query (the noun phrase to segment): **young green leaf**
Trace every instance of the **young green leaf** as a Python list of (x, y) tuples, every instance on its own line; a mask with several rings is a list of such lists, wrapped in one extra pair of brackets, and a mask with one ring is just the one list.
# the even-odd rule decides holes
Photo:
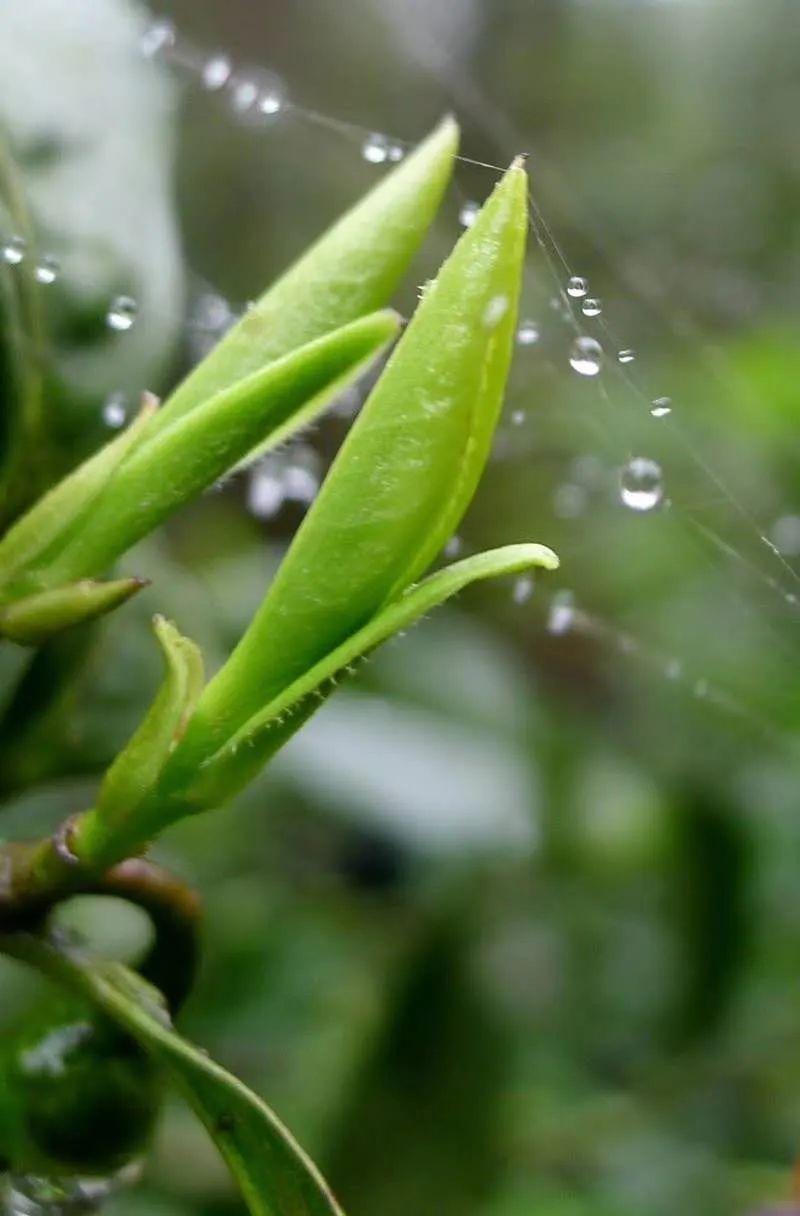
[(168, 425), (215, 393), (272, 361), (340, 326), (383, 306), (392, 296), (434, 218), (451, 174), (458, 143), (458, 126), (448, 117), (423, 143), (315, 243), (246, 313), (211, 353), (165, 402), (158, 425)]
[(364, 624), (424, 570), (451, 535), (471, 498), (487, 457), (501, 402), (511, 354), (527, 227), (527, 177), (517, 163), (505, 175), (424, 296), (409, 327), (341, 449), (318, 498), (301, 527), (261, 607), (229, 661), (202, 694), (181, 751), (189, 768), (206, 758), (265, 704)]
[(288, 419), (295, 427), (312, 419), (321, 407), (346, 382), (363, 371), (398, 333), (399, 317), (389, 309), (355, 321), (312, 342), (211, 397), (185, 417), (145, 435), (120, 464), (77, 527), (73, 527), (59, 549), (41, 555), (35, 575), (40, 584), (51, 586), (106, 569), (113, 560), (182, 505), (226, 472), (266, 434), (280, 437)]
[(194, 783), (186, 792), (187, 802), (199, 808), (207, 808), (225, 801), (252, 779), (267, 760), (281, 748), (340, 681), (352, 673), (353, 665), (391, 637), (408, 628), (429, 612), (474, 582), (490, 578), (513, 575), (535, 566), (549, 570), (558, 568), (558, 557), (549, 549), (539, 544), (518, 544), (472, 556), (439, 571), (406, 591), (381, 611), (367, 624), (289, 686), (245, 724), (201, 768)]
[(125, 458), (141, 441), (147, 422), (155, 413), (156, 403), (152, 398), (146, 398), (138, 415), (128, 427), (49, 491), (7, 532), (0, 542), (0, 602), (8, 584), (13, 584), (23, 571), (55, 549), (68, 533), (82, 522), (100, 494)]
[(159, 616), (154, 619), (154, 631), (162, 649), (165, 665), (164, 680), (148, 712), (136, 732), (109, 769), (102, 784), (95, 813), (102, 828), (114, 830), (132, 814), (156, 782), (164, 763), (182, 735), (203, 685), (204, 676), (202, 655), (194, 643), (181, 635), (171, 623)]
[(119, 964), (92, 960), (79, 948), (64, 942), (54, 943), (22, 933), (0, 939), (4, 951), (33, 965), (93, 1003), (140, 1042), (179, 1086), (212, 1137), (235, 1179), (252, 1216), (342, 1216), (342, 1212), (318, 1170), (266, 1103), (171, 1028), (161, 1005), (142, 979)]
[(63, 630), (94, 619), (111, 611), (135, 594), (147, 583), (140, 578), (124, 578), (103, 583), (87, 579), (19, 599), (0, 611), (0, 636), (23, 645), (38, 645)]

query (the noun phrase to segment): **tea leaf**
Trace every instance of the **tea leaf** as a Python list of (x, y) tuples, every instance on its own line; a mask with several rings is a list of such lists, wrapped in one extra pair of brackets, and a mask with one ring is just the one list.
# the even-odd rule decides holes
[(172, 425), (147, 431), (142, 441), (119, 464), (77, 529), (73, 528), (68, 541), (53, 555), (43, 554), (37, 576), (42, 583), (52, 585), (103, 570), (134, 543), (159, 525), (168, 515), (223, 475), (267, 433), (280, 438), (288, 419), (294, 428), (310, 420), (341, 385), (360, 373), (396, 334), (399, 326), (398, 315), (388, 310), (360, 319), (305, 346), (206, 400), (188, 416), (176, 420)]
[(451, 174), (458, 143), (458, 126), (448, 117), (422, 144), (318, 240), (244, 315), (193, 373), (173, 393), (162, 409), (160, 425), (167, 425), (204, 401), (207, 397), (287, 353), (383, 305), (391, 298), (435, 215)]
[(103, 830), (120, 823), (134, 810), (156, 781), (167, 757), (181, 737), (203, 684), (204, 677), (202, 656), (198, 648), (188, 639), (180, 635), (175, 627), (161, 616), (154, 619), (154, 631), (162, 649), (166, 669), (163, 682), (148, 712), (136, 732), (109, 769), (102, 784), (97, 805), (98, 826)]
[(13, 582), (24, 570), (58, 546), (75, 526), (80, 524), (121, 463), (141, 440), (145, 426), (155, 411), (156, 403), (152, 398), (145, 400), (140, 412), (128, 428), (107, 444), (49, 491), (0, 540), (0, 601), (3, 597), (3, 585)]
[(147, 584), (139, 578), (124, 578), (107, 582), (99, 582), (87, 579), (22, 598), (0, 611), (0, 636), (23, 645), (37, 645), (65, 629), (94, 619), (116, 608)]
[(431, 286), (338, 455), (316, 501), (300, 529), (266, 597), (232, 657), (203, 693), (182, 750), (190, 767), (205, 758), (264, 705), (358, 629), (425, 569), (452, 533), (471, 498), (488, 455), (510, 361), (527, 227), (527, 178), (517, 164), (504, 177)]
[(430, 576), (384, 609), (365, 626), (279, 694), (275, 699), (245, 724), (202, 768), (195, 783), (187, 792), (188, 799), (196, 803), (198, 809), (215, 805), (231, 796), (251, 780), (267, 760), (278, 751), (318, 707), (322, 699), (353, 672), (353, 665), (390, 637), (408, 628), (429, 612), (473, 582), (495, 577), (512, 575), (535, 566), (550, 570), (558, 568), (558, 558), (550, 549), (538, 544), (519, 544), (469, 557)]

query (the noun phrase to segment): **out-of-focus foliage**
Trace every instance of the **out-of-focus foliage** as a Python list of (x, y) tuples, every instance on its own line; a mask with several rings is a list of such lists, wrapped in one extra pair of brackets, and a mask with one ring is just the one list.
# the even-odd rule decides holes
[[(463, 532), (469, 548), (536, 534), (562, 555), (561, 586), (612, 632), (547, 634), (544, 597), (517, 604), (509, 587), (474, 591), (376, 658), (231, 810), (229, 820), (187, 820), (164, 841), (160, 853), (206, 891), (208, 966), (183, 1026), (269, 1101), (327, 1172), (351, 1216), (404, 1209), (482, 1216), (672, 1216), (681, 1209), (707, 1216), (753, 1211), (782, 1199), (800, 1131), (800, 818), (797, 803), (797, 610), (760, 576), (798, 590), (741, 513), (764, 524), (800, 515), (798, 442), (798, 28), (792, 4), (731, 5), (707, 0), (508, 0), (454, 5), (362, 0), (351, 4), (176, 0), (163, 7), (196, 43), (277, 69), (300, 104), (413, 139), (449, 106), (465, 121), (464, 152), (499, 164), (527, 145), (536, 196), (576, 272), (587, 275), (622, 346), (636, 348), (635, 378), (648, 397), (671, 396), (673, 415), (654, 422), (644, 400), (610, 376), (608, 401), (566, 368), (566, 332), (551, 310), (547, 264), (536, 258), (523, 310), (541, 325), (541, 343), (518, 351), (509, 409), (529, 409), (524, 425), (509, 429)], [(156, 608), (175, 619), (217, 666), (242, 632), (300, 514), (292, 504), (265, 525), (247, 515), (240, 484), (187, 510), (160, 539), (137, 548), (135, 571), (157, 583), (99, 632), (50, 644), (15, 686), (16, 651), (1, 652), (2, 688), (17, 688), (0, 728), (4, 832), (30, 836), (92, 799), (96, 775), (135, 725), (160, 676), (147, 621)], [(357, 143), (288, 113), (266, 131), (235, 123), (222, 99), (185, 85), (176, 179), (187, 270), (244, 302), (372, 179)], [(229, 1179), (189, 1115), (176, 1105), (164, 1119), (143, 1189), (114, 1201), (117, 1213), (181, 1216), (239, 1210)], [(164, 199), (165, 185), (136, 196), (137, 148), (154, 155), (172, 136), (150, 111), (171, 86), (156, 67), (145, 64), (146, 87), (118, 117), (116, 185), (140, 210)], [(131, 239), (144, 291), (163, 292), (176, 271), (162, 244), (86, 189), (86, 228)], [(618, 504), (618, 467), (635, 452), (660, 460), (672, 509), (637, 515)], [(122, 384), (130, 349), (119, 340), (63, 400), (65, 419)], [(419, 283), (453, 237), (460, 203), (486, 194), (492, 174), (463, 165)], [(3, 968), (3, 1023), (25, 1011), (35, 982), (11, 965)], [(110, 3), (79, 30), (99, 74)], [(159, 341), (139, 388), (169, 389), (156, 368), (175, 337), (153, 320)], [(136, 938), (123, 909), (105, 907), (106, 946)], [(0, 18), (17, 7), (33, 30), (29, 66), (48, 42), (33, 5), (5, 3)], [(327, 458), (345, 429), (335, 416), (314, 437)], [(86, 101), (85, 128), (108, 132), (111, 118)], [(92, 647), (92, 666), (79, 687), (71, 679), (82, 647)], [(80, 265), (93, 248), (76, 230), (68, 242)], [(29, 67), (38, 101), (46, 69)], [(713, 689), (728, 693), (736, 713), (715, 702)], [(110, 281), (86, 271), (104, 300)], [(729, 556), (698, 524), (746, 558)], [(730, 486), (733, 502), (697, 460)], [(397, 300), (410, 311), (415, 282)]]

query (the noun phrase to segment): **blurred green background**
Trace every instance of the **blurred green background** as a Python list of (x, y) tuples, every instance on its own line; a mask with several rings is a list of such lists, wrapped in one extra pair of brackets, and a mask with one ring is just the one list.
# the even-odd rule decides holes
[[(152, 12), (127, 0), (4, 0), (0, 13), (0, 120), (21, 173), (37, 249), (58, 259), (60, 274), (40, 289), (46, 421), (37, 467), (18, 504), (122, 423), (142, 389), (164, 393), (244, 304), (386, 168), (363, 154), (371, 131), (414, 142), (448, 108), (464, 122), (464, 156), (499, 166), (528, 151), (535, 209), (523, 310), (528, 340), (520, 342), (494, 458), (453, 551), (529, 539), (551, 544), (563, 558), (557, 577), (476, 589), (376, 657), (350, 688), (339, 693), (235, 806), (173, 829), (157, 852), (202, 889), (207, 909), (205, 967), (182, 1028), (267, 1098), (320, 1163), (351, 1216), (668, 1216), (749, 1213), (785, 1197), (800, 1133), (800, 815), (797, 810), (800, 504), (800, 293), (800, 14), (793, 0), (176, 0)], [(0, 791), (6, 836), (36, 835), (91, 801), (98, 775), (135, 724), (159, 677), (148, 617), (164, 611), (218, 663), (239, 636), (352, 415), (352, 397), (279, 459), (208, 494), (123, 562), (154, 585), (101, 627), (45, 648), (33, 663), (11, 647), (0, 658)], [(168, 1106), (141, 1187), (113, 1201), (117, 1216), (222, 1216), (242, 1208), (213, 1147), (177, 1098)], [(490, 190), (495, 171), (465, 162), (399, 305), (406, 311), (459, 232), (459, 213)], [(113, 951), (134, 951), (142, 928), (123, 907), (81, 903), (70, 914)], [(10, 1027), (40, 991), (31, 975), (3, 963), (0, 1021)], [(600, 377), (577, 376), (568, 363), (576, 331), (597, 339), (606, 353)], [(636, 456), (656, 462), (654, 509), (625, 505)], [(254, 118), (239, 87), (250, 81), (289, 100), (271, 120)], [(156, 18), (174, 22), (178, 42), (148, 57), (139, 48)], [(130, 330), (108, 330), (108, 303), (121, 294), (136, 301)], [(203, 65), (229, 55), (233, 73), (224, 88), (203, 87)], [(570, 275), (585, 276), (602, 314), (563, 294)]]

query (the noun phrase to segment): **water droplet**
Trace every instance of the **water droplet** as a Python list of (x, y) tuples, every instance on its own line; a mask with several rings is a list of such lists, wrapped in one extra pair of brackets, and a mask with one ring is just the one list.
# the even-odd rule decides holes
[(671, 413), (672, 403), (670, 397), (659, 397), (653, 400), (650, 411), (651, 415), (656, 418), (661, 418), (667, 416)]
[(24, 238), (18, 235), (14, 235), (5, 240), (2, 246), (2, 257), (4, 262), (9, 265), (19, 265), (23, 260), (26, 254), (27, 248), (27, 244)]
[(578, 276), (571, 276), (567, 285), (567, 294), (573, 298), (581, 298), (587, 295), (588, 285), (586, 278)]
[(463, 204), (459, 213), (459, 221), (464, 228), (470, 228), (475, 221), (480, 211), (480, 204), (472, 199)]
[(516, 409), (511, 413), (510, 418), (511, 424), (516, 427), (523, 425), (527, 417), (526, 411), (522, 409)]
[(620, 473), (620, 494), (622, 503), (629, 508), (641, 512), (652, 510), (661, 503), (663, 496), (663, 479), (661, 467), (652, 459), (644, 457), (633, 457)]
[(500, 294), (491, 298), (487, 305), (483, 315), (483, 322), (486, 328), (492, 329), (496, 327), (507, 313), (509, 306), (509, 300), (508, 296)]
[(635, 350), (627, 348), (619, 351), (617, 357), (619, 364), (628, 364), (634, 362), (636, 357)]
[(232, 65), (230, 59), (224, 55), (214, 55), (207, 60), (201, 71), (201, 80), (204, 87), (210, 91), (216, 91), (223, 88), (229, 81), (232, 71)]
[(679, 679), (682, 675), (683, 669), (683, 665), (680, 659), (673, 657), (668, 659), (665, 664), (664, 671), (666, 678), (673, 680)]
[(405, 147), (399, 143), (395, 142), (390, 144), (388, 155), (388, 159), (393, 163), (398, 163), (403, 160), (406, 153)]
[(601, 302), (598, 298), (588, 297), (583, 300), (581, 309), (584, 316), (592, 318), (600, 315), (602, 311), (602, 306)]
[(127, 401), (125, 395), (120, 392), (114, 392), (107, 398), (102, 408), (102, 419), (106, 425), (114, 429), (119, 429), (125, 424), (127, 417)]
[(44, 255), (37, 264), (34, 270), (34, 276), (37, 282), (43, 285), (48, 285), (54, 283), (60, 272), (60, 265), (57, 259), (52, 255)]
[(283, 480), (272, 461), (268, 461), (251, 471), (247, 494), (247, 506), (251, 513), (259, 519), (269, 519), (275, 516), (282, 506), (284, 499), (284, 487)]
[(520, 323), (517, 332), (517, 341), (520, 345), (525, 346), (535, 345), (540, 340), (540, 332), (536, 323), (530, 320), (525, 320)]
[(575, 622), (575, 614), (574, 595), (568, 591), (561, 591), (554, 596), (550, 606), (547, 622), (547, 631), (557, 636), (566, 634), (571, 630)]
[(779, 554), (788, 557), (794, 557), (800, 555), (800, 516), (794, 515), (787, 515), (776, 520), (771, 529), (771, 539)]
[(386, 136), (380, 133), (374, 132), (366, 138), (362, 147), (362, 155), (365, 160), (372, 164), (383, 164), (389, 159), (390, 151), (390, 142)]
[(265, 89), (260, 92), (257, 104), (258, 114), (266, 118), (272, 118), (280, 114), (286, 103), (285, 91), (277, 85)]
[(583, 486), (572, 483), (565, 483), (556, 489), (553, 499), (553, 505), (554, 513), (560, 518), (569, 519), (578, 517), (584, 511), (586, 504), (586, 492)]
[(449, 559), (459, 556), (464, 551), (464, 542), (458, 535), (454, 535), (449, 539), (444, 548), (444, 556)]
[(141, 52), (146, 58), (151, 58), (164, 51), (174, 47), (176, 40), (176, 32), (174, 24), (168, 20), (158, 20), (149, 26), (142, 36), (140, 43)]
[(259, 93), (259, 88), (255, 80), (247, 78), (237, 78), (232, 81), (230, 87), (230, 95), (231, 105), (235, 112), (242, 115), (253, 109), (258, 99)]
[(108, 327), (117, 332), (127, 332), (134, 324), (137, 316), (138, 308), (135, 300), (131, 296), (121, 295), (114, 298), (109, 307), (106, 319)]
[(309, 505), (314, 501), (319, 489), (319, 480), (310, 469), (297, 464), (291, 464), (285, 468), (283, 480), (284, 495), (288, 499)]
[(534, 593), (535, 585), (534, 575), (526, 574), (517, 578), (514, 583), (512, 593), (512, 598), (514, 603), (520, 605), (528, 602)]
[(595, 339), (585, 336), (579, 336), (572, 345), (569, 361), (573, 370), (584, 376), (591, 377), (598, 375), (601, 369), (603, 352), (601, 346)]

